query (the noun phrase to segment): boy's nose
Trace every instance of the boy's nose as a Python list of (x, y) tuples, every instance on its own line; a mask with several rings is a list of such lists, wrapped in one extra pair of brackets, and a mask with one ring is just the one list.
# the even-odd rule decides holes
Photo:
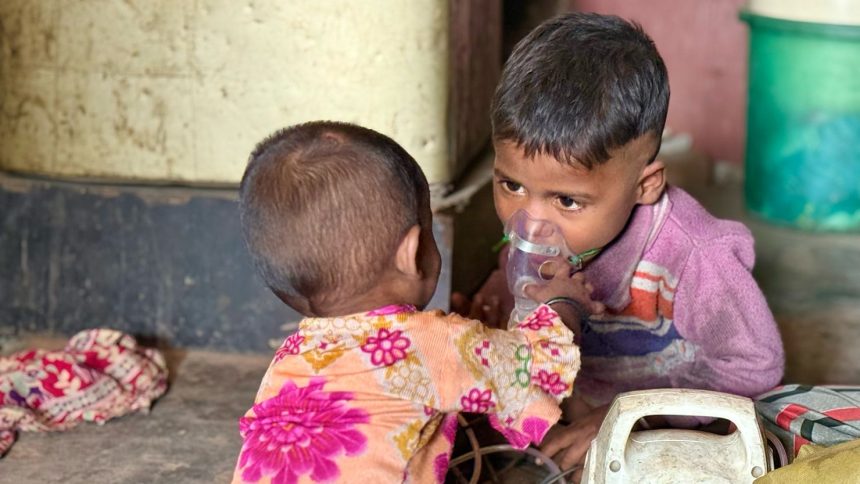
[(530, 218), (538, 220), (544, 220), (548, 219), (547, 209), (544, 204), (537, 201), (532, 201), (524, 207)]

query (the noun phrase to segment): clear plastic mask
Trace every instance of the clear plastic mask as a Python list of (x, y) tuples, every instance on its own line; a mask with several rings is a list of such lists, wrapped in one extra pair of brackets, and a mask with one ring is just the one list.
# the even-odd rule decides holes
[(525, 294), (525, 287), (532, 284), (542, 284), (549, 280), (563, 266), (567, 267), (573, 272), (581, 269), (584, 258), (597, 254), (598, 250), (590, 250), (580, 255), (570, 250), (559, 227), (550, 221), (534, 219), (524, 210), (518, 210), (508, 220), (505, 227), (505, 236), (510, 242), (507, 265), (507, 279), (509, 288), (515, 300), (515, 307), (510, 316), (509, 327), (514, 326), (540, 305)]

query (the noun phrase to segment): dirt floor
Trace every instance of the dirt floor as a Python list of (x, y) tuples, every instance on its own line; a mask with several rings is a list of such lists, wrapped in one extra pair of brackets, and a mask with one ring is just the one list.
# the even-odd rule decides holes
[[(200, 483), (229, 482), (240, 446), (237, 420), (250, 406), (271, 356), (171, 350), (166, 352), (171, 372), (171, 388), (156, 404), (148, 415), (134, 414), (110, 421), (101, 426), (85, 423), (70, 431), (54, 433), (22, 433), (7, 455), (0, 460), (0, 483)], [(29, 339), (43, 347), (56, 347), (50, 340)]]

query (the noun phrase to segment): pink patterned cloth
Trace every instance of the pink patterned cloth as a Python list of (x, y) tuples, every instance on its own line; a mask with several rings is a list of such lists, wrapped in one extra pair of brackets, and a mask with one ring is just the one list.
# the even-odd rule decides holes
[(239, 422), (244, 442), (233, 477), (234, 482), (286, 483), (331, 481), (362, 482), (444, 482), (457, 425), (457, 411), (491, 413), (491, 423), (519, 449), (540, 441), (560, 415), (559, 400), (570, 394), (579, 366), (579, 351), (572, 334), (549, 306), (541, 305), (523, 324), (511, 331), (489, 329), (480, 322), (436, 311), (420, 312), (413, 307), (390, 306), (366, 313), (330, 318), (307, 318), (300, 323), (299, 331), (285, 340), (264, 377), (254, 405)]
[(32, 349), (0, 357), (0, 456), (6, 453), (14, 442), (17, 431), (59, 431), (69, 429), (84, 421), (101, 422), (138, 410), (148, 411), (151, 403), (165, 392), (167, 387), (167, 369), (163, 356), (158, 350), (139, 347), (133, 337), (115, 330), (105, 329), (84, 330), (72, 337), (62, 352)]

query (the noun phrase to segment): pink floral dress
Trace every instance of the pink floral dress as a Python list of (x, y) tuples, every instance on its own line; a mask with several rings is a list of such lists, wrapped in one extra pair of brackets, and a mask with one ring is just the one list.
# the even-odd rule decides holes
[(377, 482), (443, 482), (456, 429), (456, 412), (490, 413), (490, 422), (520, 449), (541, 441), (549, 427), (560, 417), (559, 401), (570, 394), (580, 361), (578, 347), (573, 344), (573, 336), (550, 307), (543, 304), (513, 331), (488, 329), (479, 322), (437, 311), (419, 312), (408, 306), (385, 307), (368, 313), (331, 318), (309, 318), (301, 321), (298, 332), (285, 339), (263, 379), (254, 405), (239, 422), (244, 441), (234, 475), (234, 482), (266, 482), (279, 483), (348, 481)]

